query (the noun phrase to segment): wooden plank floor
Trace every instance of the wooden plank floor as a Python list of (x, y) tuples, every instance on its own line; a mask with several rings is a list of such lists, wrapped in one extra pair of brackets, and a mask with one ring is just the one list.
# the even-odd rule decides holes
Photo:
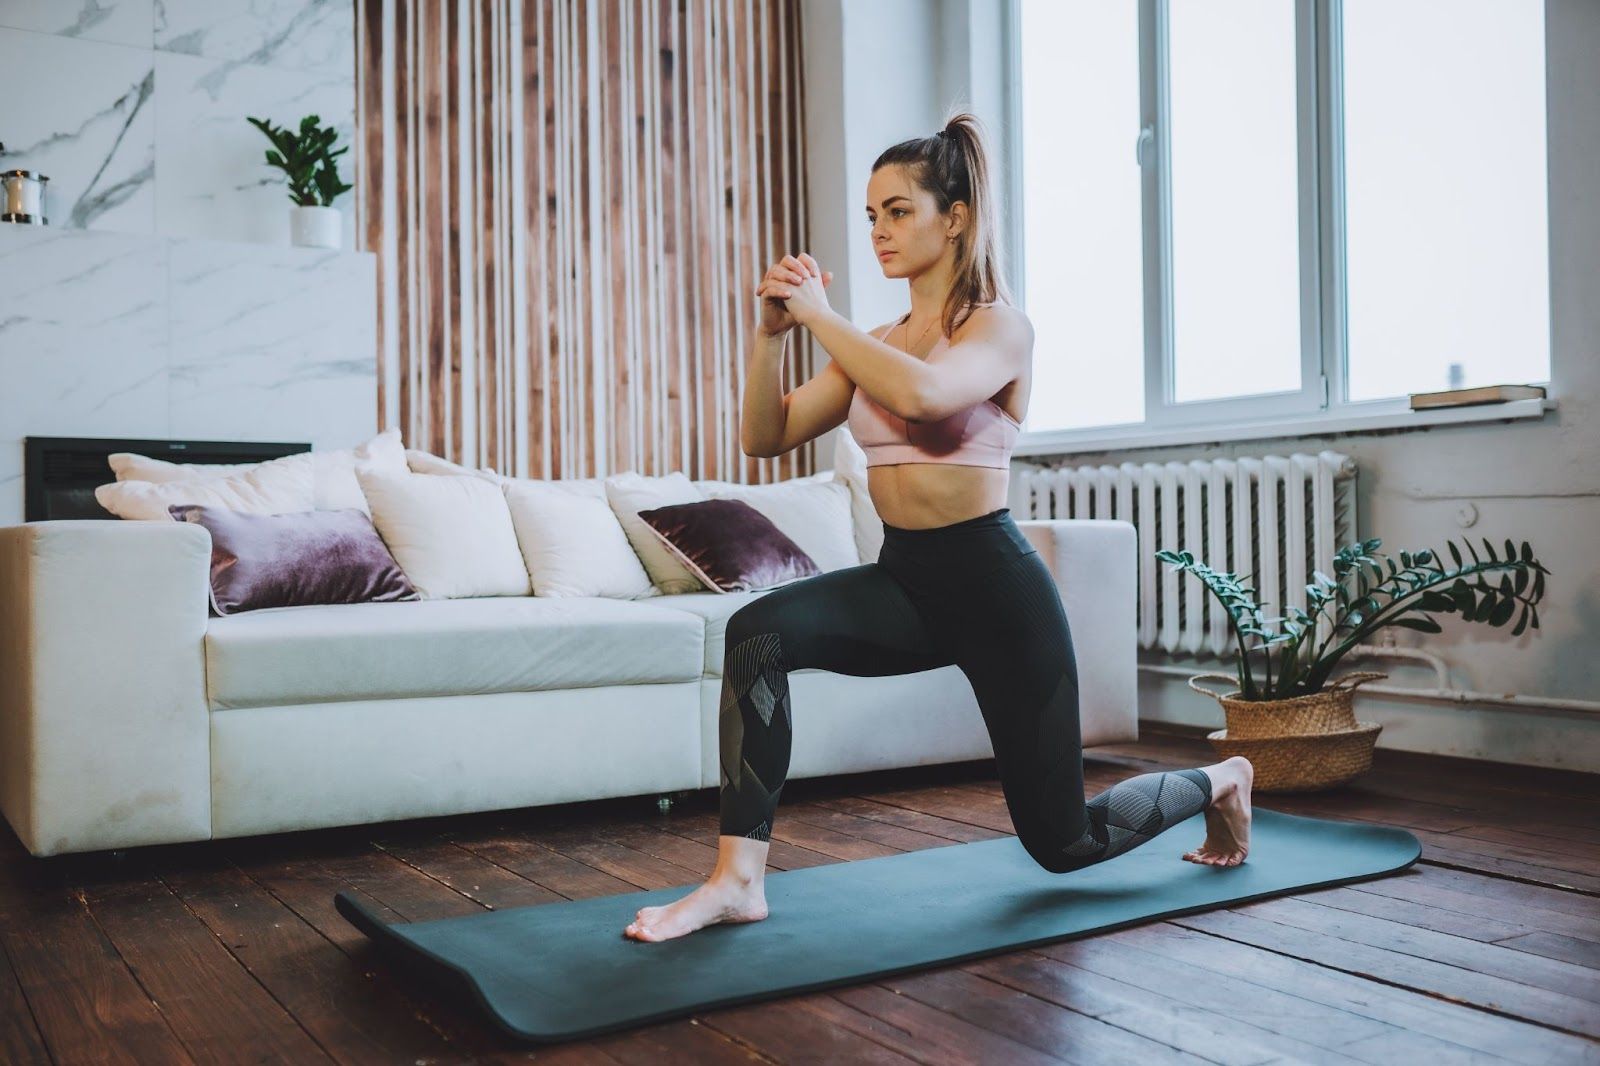
[[(714, 789), (691, 794), (664, 816), (645, 798), (34, 860), (5, 826), (0, 835), (0, 1062), (391, 1062), (540, 1061), (555, 1063), (893, 1062), (1270, 1063), (1600, 1063), (1600, 820), (1595, 776), (1378, 751), (1375, 770), (1345, 790), (1302, 796), (1257, 794), (1258, 805), (1295, 813), (1405, 826), (1424, 842), (1422, 861), (1398, 876), (1230, 908), (834, 990), (716, 1011), (554, 1048), (519, 1045), (472, 1010), (441, 999), (392, 970), (332, 906), (335, 891), (354, 890), (395, 920), (412, 921), (635, 890), (697, 884), (714, 864), (717, 828)], [(990, 761), (789, 783), (769, 854), (772, 872), (1006, 835), (1011, 827)], [(1134, 773), (1214, 762), (1203, 739), (1146, 725), (1140, 743), (1092, 750), (1087, 765), (1090, 794)], [(1198, 840), (1146, 844), (1180, 853)]]

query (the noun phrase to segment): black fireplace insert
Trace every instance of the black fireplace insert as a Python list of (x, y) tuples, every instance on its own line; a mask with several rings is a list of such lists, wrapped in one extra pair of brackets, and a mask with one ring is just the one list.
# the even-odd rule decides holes
[(106, 457), (115, 452), (132, 452), (172, 462), (233, 464), (265, 461), (312, 450), (309, 442), (187, 441), (111, 438), (51, 437), (24, 437), (25, 521), (69, 519), (113, 519), (118, 517), (100, 506), (94, 495), (94, 487), (116, 479)]

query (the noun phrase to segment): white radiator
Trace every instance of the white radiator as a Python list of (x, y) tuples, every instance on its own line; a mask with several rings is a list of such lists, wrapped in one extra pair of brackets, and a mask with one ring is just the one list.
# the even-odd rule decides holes
[[(1333, 579), (1333, 554), (1356, 540), (1356, 466), (1348, 455), (1327, 451), (1311, 454), (1050, 468), (1018, 464), (1012, 486), (1011, 510), (1016, 518), (1085, 518), (1125, 520), (1135, 525), (1138, 540), (1139, 646), (1232, 658), (1238, 652), (1224, 607), (1193, 573), (1182, 572), (1154, 557), (1157, 550), (1186, 551), (1218, 572), (1236, 572), (1244, 585), (1255, 589), (1265, 619), (1281, 617), (1287, 605), (1309, 610), (1305, 586), (1313, 582), (1315, 569)], [(1329, 621), (1319, 616), (1317, 642), (1329, 635)]]

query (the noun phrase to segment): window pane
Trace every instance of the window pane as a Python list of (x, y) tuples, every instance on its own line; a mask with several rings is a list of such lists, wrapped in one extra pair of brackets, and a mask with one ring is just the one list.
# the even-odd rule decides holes
[(1543, 0), (1345, 0), (1343, 21), (1349, 394), (1353, 401), (1493, 383), (1536, 382), (1550, 378)]
[(1140, 172), (1133, 156), (1139, 121), (1137, 4), (1099, 0), (1022, 0), (1019, 25), (1022, 94), (1024, 304), (1035, 330), (1032, 388), (1025, 430), (1078, 428), (1144, 420)]
[(1300, 291), (1298, 246), (1295, 4), (1290, 0), (1175, 0), (1170, 4), (1169, 43), (1170, 150), (1174, 356), (1174, 398), (1180, 402), (1299, 390), (1301, 383)]

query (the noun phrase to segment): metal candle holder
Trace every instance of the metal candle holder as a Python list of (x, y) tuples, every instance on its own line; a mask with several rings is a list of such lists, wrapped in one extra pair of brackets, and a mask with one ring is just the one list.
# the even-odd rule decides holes
[[(43, 188), (49, 177), (24, 169), (0, 170), (0, 218), (0, 222), (41, 225), (45, 225), (49, 222), (42, 212)], [(4, 155), (4, 145), (0, 143), (0, 155)]]

